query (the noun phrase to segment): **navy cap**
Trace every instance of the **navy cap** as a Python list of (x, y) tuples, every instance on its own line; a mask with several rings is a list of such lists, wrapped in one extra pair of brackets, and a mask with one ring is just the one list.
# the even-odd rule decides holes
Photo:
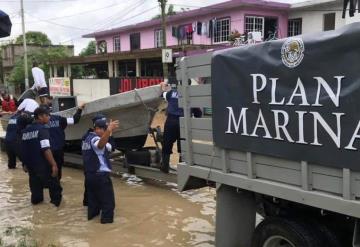
[(93, 124), (96, 124), (94, 123), (98, 120), (102, 120), (106, 121), (106, 116), (100, 113), (97, 113), (92, 119)]
[(105, 129), (107, 128), (107, 124), (106, 119), (99, 119), (94, 122), (94, 127), (96, 127)]
[(49, 115), (50, 113), (49, 109), (47, 108), (49, 107), (41, 106), (37, 108), (36, 108), (34, 112), (34, 116), (36, 119), (41, 115)]

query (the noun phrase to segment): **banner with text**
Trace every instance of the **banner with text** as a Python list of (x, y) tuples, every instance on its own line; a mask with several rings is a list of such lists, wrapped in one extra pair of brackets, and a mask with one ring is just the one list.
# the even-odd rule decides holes
[(133, 90), (136, 88), (142, 88), (160, 84), (163, 80), (163, 78), (161, 77), (125, 77), (121, 78), (111, 78), (110, 81), (110, 92), (113, 96), (113, 94), (121, 93)]
[(294, 37), (260, 44), (224, 50), (215, 53), (212, 62), (212, 85), (213, 129), (214, 141), (217, 146), (228, 149), (247, 151), (257, 153), (295, 160), (342, 168), (349, 168), (360, 171), (360, 85), (360, 74), (359, 70), (360, 58), (360, 23), (355, 23), (334, 31)]
[(51, 96), (71, 96), (71, 87), (70, 78), (62, 77), (55, 77), (49, 79), (49, 92)]

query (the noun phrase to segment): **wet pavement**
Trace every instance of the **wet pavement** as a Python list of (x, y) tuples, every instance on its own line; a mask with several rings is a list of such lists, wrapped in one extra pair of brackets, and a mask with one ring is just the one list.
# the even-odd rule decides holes
[(83, 172), (65, 167), (62, 183), (64, 190), (64, 197), (61, 206), (57, 208), (50, 204), (47, 190), (45, 190), (45, 203), (35, 206), (31, 206), (27, 175), (19, 168), (15, 170), (8, 170), (6, 163), (6, 154), (0, 152), (0, 246), (77, 246), (81, 247), (94, 246), (130, 246), (137, 247), (164, 246), (168, 247), (177, 246), (186, 246), (207, 247), (214, 246), (214, 240), (215, 194), (214, 190), (206, 188), (200, 190), (181, 193), (177, 191), (175, 184), (165, 184), (153, 181), (145, 181), (133, 176), (125, 175), (121, 178), (113, 178), (116, 201), (115, 219), (113, 224), (101, 225), (98, 217), (91, 221), (86, 220), (86, 208), (82, 206), (83, 188)]

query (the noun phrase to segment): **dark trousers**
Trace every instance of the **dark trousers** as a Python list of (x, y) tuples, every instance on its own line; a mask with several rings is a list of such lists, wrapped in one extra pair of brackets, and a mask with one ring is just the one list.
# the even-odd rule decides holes
[(91, 174), (86, 174), (86, 185), (88, 205), (88, 220), (90, 220), (101, 213), (101, 223), (112, 223), (114, 215), (115, 203), (114, 192), (112, 182), (109, 173), (95, 173)]
[(178, 153), (181, 153), (180, 136), (180, 130), (179, 117), (169, 115), (166, 120), (164, 127), (163, 148), (162, 150), (163, 154), (168, 155), (172, 154), (172, 150), (174, 142), (177, 142)]
[(18, 157), (20, 161), (21, 160), (20, 157), (19, 152), (20, 154), (19, 146), (16, 141), (12, 142), (8, 141), (5, 142), (6, 147), (6, 151), (8, 158), (8, 168), (11, 169), (16, 168), (16, 158)]
[(61, 202), (62, 198), (62, 188), (59, 182), (58, 178), (54, 178), (48, 173), (44, 174), (40, 174), (30, 171), (29, 172), (29, 183), (31, 194), (31, 203), (33, 204), (37, 204), (42, 202), (43, 200), (43, 192), (44, 188), (48, 187), (51, 201), (51, 203), (55, 205), (55, 206), (59, 206)]
[(61, 180), (62, 176), (62, 169), (64, 162), (64, 151), (62, 150), (52, 150), (52, 152), (53, 156), (58, 168), (58, 179)]
[(83, 206), (88, 206), (88, 194), (87, 189), (88, 191), (87, 186), (87, 180), (85, 175), (84, 184), (84, 189), (83, 202)]

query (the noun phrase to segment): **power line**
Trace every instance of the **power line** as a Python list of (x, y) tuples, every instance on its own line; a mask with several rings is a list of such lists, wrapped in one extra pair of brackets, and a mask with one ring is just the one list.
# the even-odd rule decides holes
[[(121, 10), (120, 13), (123, 12), (125, 12), (125, 16), (124, 14), (120, 19), (116, 20), (118, 17), (119, 12), (118, 12), (114, 15), (108, 18), (104, 21), (106, 23), (102, 23), (101, 26), (97, 26), (96, 28), (97, 32), (99, 29), (103, 29), (109, 24), (111, 24), (111, 22), (115, 23), (123, 20), (123, 18), (127, 16), (129, 14), (136, 10), (136, 8), (137, 8), (145, 3), (146, 0), (141, 0), (137, 2), (136, 1), (135, 6), (129, 6), (125, 9)], [(117, 22), (112, 22), (115, 21)]]
[[(101, 8), (95, 9), (94, 9), (87, 11), (76, 13), (71, 15), (63, 16), (56, 17), (48, 19), (44, 19), (43, 21), (29, 21), (26, 23), (36, 23), (46, 21), (56, 20), (59, 19), (73, 17), (87, 14), (88, 13), (95, 12), (109, 8), (119, 5), (121, 4), (112, 4)], [(20, 23), (12, 23), (15, 24), (22, 24)]]
[(73, 26), (69, 26), (61, 24), (54, 22), (41, 19), (35, 16), (31, 15), (30, 14), (26, 12), (26, 14), (32, 17), (37, 19), (42, 22), (45, 22), (55, 25), (65, 28), (72, 29), (85, 30), (90, 31), (94, 31), (94, 30), (86, 28), (82, 28)]
[[(130, 6), (131, 10), (124, 15), (119, 19), (113, 19), (105, 25), (102, 25), (102, 27), (107, 26), (111, 27), (115, 25), (121, 21), (123, 21), (127, 19), (123, 19), (129, 14), (133, 12), (139, 7), (144, 4), (146, 0), (142, 0), (138, 2), (137, 2), (136, 6)], [(142, 12), (140, 15), (139, 13), (139, 16), (143, 14)], [(99, 30), (100, 29), (96, 30), (99, 31)]]
[[(144, 11), (139, 14), (129, 17), (121, 21), (127, 21), (140, 16), (158, 7), (156, 6), (157, 7), (153, 7), (148, 9)], [(74, 36), (69, 39), (64, 41), (61, 41), (58, 43), (62, 44), (60, 43), (65, 43), (79, 39), (81, 39), (84, 34), (79, 35), (81, 36), (78, 35)]]

